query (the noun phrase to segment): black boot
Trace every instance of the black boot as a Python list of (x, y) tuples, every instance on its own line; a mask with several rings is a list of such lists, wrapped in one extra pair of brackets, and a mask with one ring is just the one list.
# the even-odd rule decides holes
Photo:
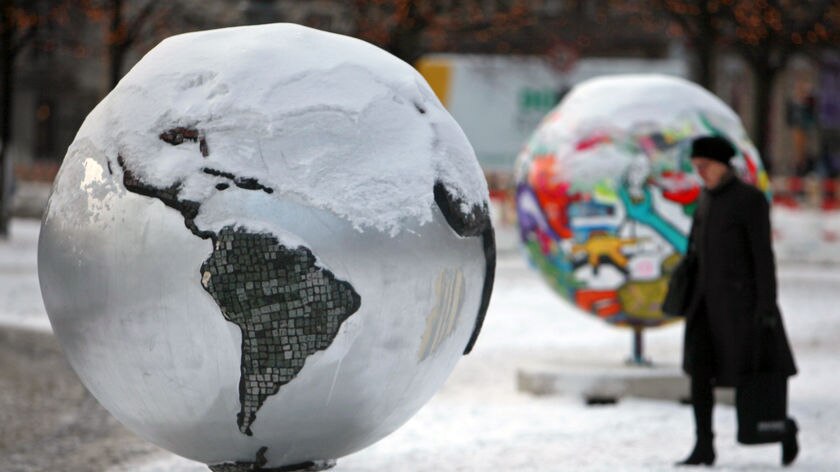
[(786, 428), (785, 435), (782, 441), (782, 465), (787, 466), (793, 463), (799, 451), (799, 447), (797, 438), (798, 428), (797, 424), (792, 418), (788, 418), (786, 422)]
[(702, 436), (697, 439), (694, 449), (688, 457), (682, 461), (676, 463), (677, 466), (689, 466), (706, 465), (711, 466), (714, 462), (716, 457), (713, 445), (713, 436)]
[(713, 410), (714, 400), (712, 383), (709, 375), (692, 375), (691, 380), (691, 386), (692, 406), (695, 423), (695, 432), (696, 442), (693, 450), (687, 458), (674, 465), (682, 466), (712, 465), (715, 460), (715, 453), (713, 445)]

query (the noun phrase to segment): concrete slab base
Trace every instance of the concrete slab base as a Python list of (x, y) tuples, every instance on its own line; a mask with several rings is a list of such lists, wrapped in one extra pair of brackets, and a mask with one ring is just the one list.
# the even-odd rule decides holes
[[(554, 363), (542, 362), (520, 367), (517, 371), (517, 390), (535, 395), (570, 395), (579, 396), (588, 404), (606, 404), (615, 403), (625, 397), (635, 397), (680, 402), (686, 403), (690, 401), (689, 386), (689, 379), (677, 365), (654, 365), (647, 366), (612, 364), (576, 363), (568, 361), (559, 361)], [(734, 404), (734, 389), (717, 388), (715, 390), (716, 402), (724, 404)]]

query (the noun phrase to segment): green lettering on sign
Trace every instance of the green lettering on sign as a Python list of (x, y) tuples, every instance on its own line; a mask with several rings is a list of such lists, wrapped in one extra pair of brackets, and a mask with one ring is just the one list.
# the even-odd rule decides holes
[(557, 104), (558, 94), (556, 90), (552, 89), (537, 89), (525, 88), (520, 90), (519, 105), (521, 112), (537, 112), (544, 113), (550, 110)]

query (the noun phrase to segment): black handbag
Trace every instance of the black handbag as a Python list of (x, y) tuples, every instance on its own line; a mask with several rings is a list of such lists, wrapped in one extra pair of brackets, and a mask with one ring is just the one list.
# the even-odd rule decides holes
[(756, 444), (773, 443), (781, 441), (785, 435), (787, 415), (787, 378), (784, 374), (772, 373), (756, 373), (748, 376), (736, 389), (736, 403), (738, 427), (737, 442), (744, 444)]
[(787, 375), (777, 372), (767, 372), (760, 361), (769, 359), (772, 353), (764, 351), (773, 348), (772, 339), (775, 326), (761, 326), (755, 349), (754, 362), (755, 371), (745, 376), (736, 388), (736, 405), (738, 425), (737, 440), (743, 444), (755, 444), (774, 443), (782, 440), (786, 432), (787, 414)]
[(692, 297), (697, 273), (697, 257), (695, 251), (689, 251), (680, 261), (671, 274), (666, 295), (662, 305), (662, 311), (665, 316), (672, 317), (680, 317), (684, 316)]

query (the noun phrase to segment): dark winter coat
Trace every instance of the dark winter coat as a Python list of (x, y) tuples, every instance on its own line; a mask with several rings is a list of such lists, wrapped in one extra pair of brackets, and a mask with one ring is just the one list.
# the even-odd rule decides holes
[[(777, 372), (790, 376), (796, 373), (795, 363), (789, 346), (776, 300), (776, 273), (771, 241), (769, 203), (761, 191), (730, 174), (716, 188), (703, 191), (692, 223), (690, 251), (697, 253), (698, 269), (693, 298), (686, 315), (683, 369), (690, 375), (701, 369), (710, 367), (717, 386), (736, 386), (744, 375), (757, 370), (756, 351), (761, 345), (760, 371)], [(713, 351), (713, 366), (701, 365), (708, 358), (696, 359), (694, 353)], [(708, 322), (708, 330), (699, 324)]]

